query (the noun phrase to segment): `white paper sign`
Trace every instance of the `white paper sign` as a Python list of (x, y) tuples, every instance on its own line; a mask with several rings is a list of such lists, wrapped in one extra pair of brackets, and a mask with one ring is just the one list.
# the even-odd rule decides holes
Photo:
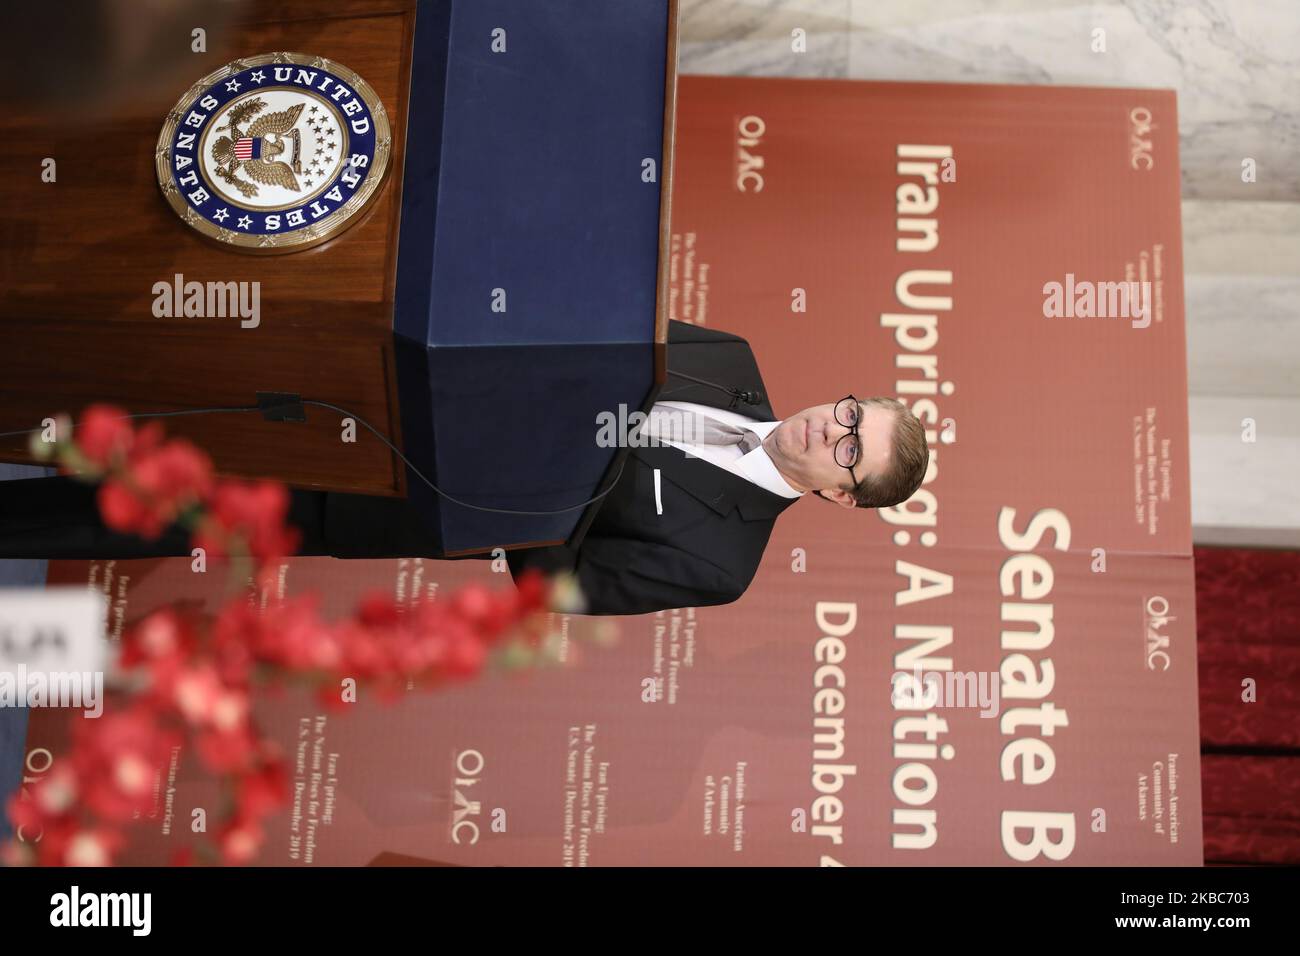
[(106, 601), (100, 592), (76, 586), (34, 589), (0, 589), (0, 672), (103, 672), (107, 659), (105, 636)]

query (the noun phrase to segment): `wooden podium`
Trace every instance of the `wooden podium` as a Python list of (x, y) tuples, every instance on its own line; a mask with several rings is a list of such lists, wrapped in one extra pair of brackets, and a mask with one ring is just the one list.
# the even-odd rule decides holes
[[(421, 153), (422, 179), (413, 185), (408, 176), (408, 143), (429, 143), (428, 128), (411, 126), (444, 116), (436, 97), (476, 89), (480, 79), (525, 59), (529, 28), (539, 28), (539, 8), (530, 0), (343, 0), (324, 5), (298, 0), (268, 0), (244, 5), (230, 22), (210, 26), (205, 53), (191, 53), (189, 33), (177, 33), (178, 56), (154, 66), (138, 63), (129, 94), (91, 105), (71, 119), (54, 104), (39, 102), (0, 121), (6, 143), (0, 173), (4, 252), (0, 284), (0, 433), (35, 427), (44, 419), (106, 401), (135, 413), (254, 405), (257, 392), (291, 393), (333, 403), (362, 417), (404, 449), (404, 419), (429, 425), (429, 415), (401, 409), (395, 329), (402, 236), (438, 210), (404, 206), (404, 197), (422, 189), (426, 201), (453, 186), (428, 182), (444, 166)], [(345, 231), (316, 247), (286, 254), (251, 255), (205, 237), (183, 223), (161, 194), (154, 164), (160, 129), (180, 93), (225, 63), (270, 51), (308, 52), (346, 66), (370, 84), (392, 127), (388, 167), (381, 185)], [(256, 413), (202, 414), (165, 419), (168, 433), (186, 436), (210, 454), (222, 474), (273, 477), (298, 487), (396, 497), (407, 496), (409, 475), (398, 457), (360, 426), (352, 443), (341, 441), (341, 415), (309, 407), (305, 423), (273, 422)], [(627, 401), (643, 407), (662, 378), (667, 319), (667, 247), (676, 67), (676, 0), (629, 0), (625, 13), (657, 5), (668, 29), (661, 37), (663, 80), (657, 186), (658, 223), (645, 223), (659, 265), (638, 272), (637, 314), (628, 314), (613, 340), (646, 346), (647, 380)], [(186, 281), (259, 283), (260, 322), (246, 329), (237, 317), (155, 317), (155, 285), (180, 275)], [(440, 30), (446, 50), (469, 43), (474, 57), (446, 54), (443, 90), (411, 87), (417, 33)], [(554, 292), (534, 296), (525, 326), (534, 332), (566, 322), (570, 337), (584, 328)], [(413, 243), (458, 245), (453, 223), (439, 220), (439, 231), (408, 242), (404, 285), (411, 287)], [(519, 50), (519, 59), (490, 61), (488, 24), (497, 21)], [(619, 5), (602, 0), (558, 0), (546, 9), (568, 7), (572, 23)], [(24, 437), (0, 438), (0, 461), (31, 461)], [(573, 283), (580, 283), (593, 246), (572, 248)], [(600, 475), (579, 475), (564, 488), (571, 502)], [(543, 334), (527, 339), (551, 346), (571, 340)], [(498, 453), (491, 449), (457, 448), (455, 457)], [(41, 181), (47, 158), (57, 164), (54, 182)], [(436, 318), (441, 303), (434, 288), (425, 305)], [(458, 142), (436, 135), (438, 149), (454, 152)], [(541, 542), (536, 533), (510, 537), (512, 544)], [(606, 475), (617, 457), (611, 449), (598, 471)], [(453, 86), (453, 70), (479, 71)], [(524, 405), (545, 404), (547, 396), (529, 395)], [(501, 542), (498, 528), (482, 546)], [(512, 235), (519, 223), (500, 224)]]

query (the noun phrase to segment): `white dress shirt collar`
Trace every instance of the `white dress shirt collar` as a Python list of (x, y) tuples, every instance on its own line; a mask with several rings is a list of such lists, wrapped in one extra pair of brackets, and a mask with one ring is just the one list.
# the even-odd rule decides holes
[[(718, 445), (700, 445), (678, 442), (666, 442), (728, 470), (773, 493), (786, 498), (797, 498), (804, 494), (790, 486), (778, 470), (761, 444), (748, 453), (740, 455), (738, 446)], [(703, 414), (725, 423), (744, 427), (752, 431), (762, 439), (782, 422), (778, 421), (760, 422), (738, 412), (695, 403), (672, 401), (662, 401), (655, 404)]]

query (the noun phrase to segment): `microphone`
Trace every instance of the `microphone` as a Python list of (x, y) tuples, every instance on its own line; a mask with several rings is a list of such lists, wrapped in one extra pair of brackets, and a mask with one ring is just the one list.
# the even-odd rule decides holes
[(733, 409), (738, 401), (742, 401), (748, 405), (755, 406), (763, 403), (763, 392), (756, 390), (746, 390), (735, 387), (724, 386), (711, 382), (671, 369), (667, 369), (667, 374), (672, 375), (714, 388), (729, 394), (732, 398), (731, 406)]

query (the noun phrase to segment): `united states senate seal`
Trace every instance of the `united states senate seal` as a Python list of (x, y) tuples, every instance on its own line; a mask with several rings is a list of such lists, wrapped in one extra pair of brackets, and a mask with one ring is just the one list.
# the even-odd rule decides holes
[(200, 80), (180, 99), (164, 123), (156, 148), (156, 172), (165, 199), (186, 224), (209, 238), (249, 253), (285, 253), (303, 250), (336, 236), (354, 222), (379, 188), (389, 164), (391, 133), (387, 114), (372, 88), (352, 70), (321, 57), (291, 53), (271, 53), (237, 59)]

